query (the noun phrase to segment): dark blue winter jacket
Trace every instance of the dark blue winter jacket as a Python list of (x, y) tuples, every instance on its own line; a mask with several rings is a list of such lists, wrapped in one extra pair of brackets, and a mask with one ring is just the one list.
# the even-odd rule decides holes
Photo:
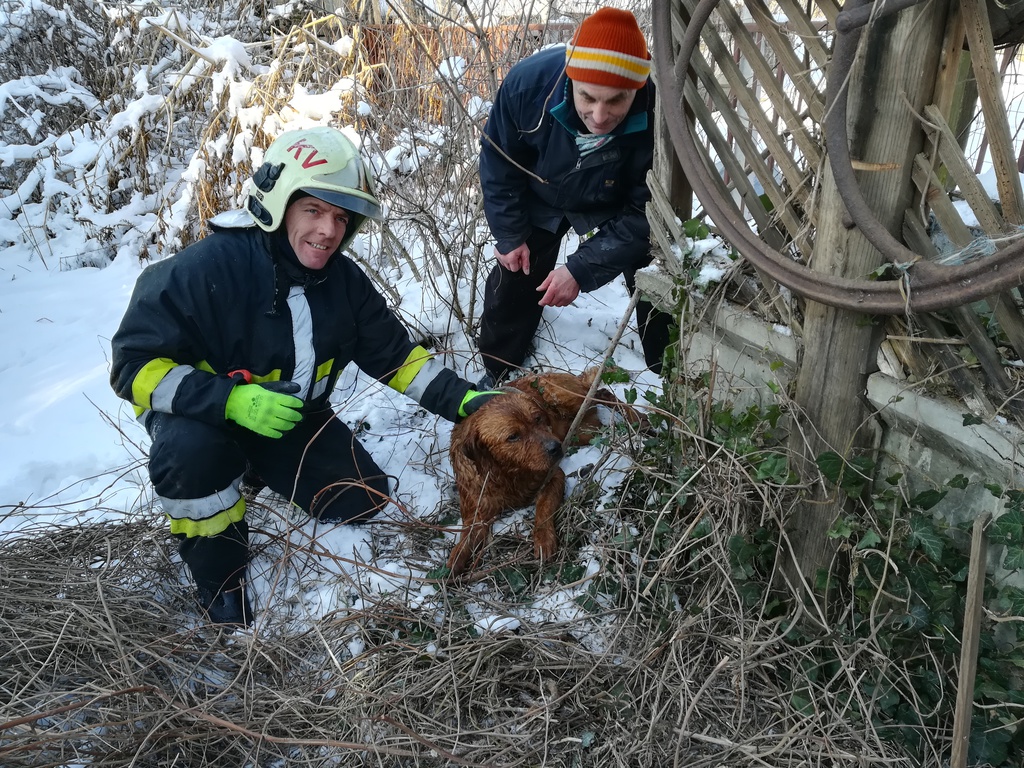
[[(565, 47), (559, 46), (540, 51), (515, 65), (504, 79), (494, 101), (481, 141), (480, 174), (486, 216), (499, 251), (505, 254), (524, 243), (535, 227), (554, 233), (564, 217), (580, 235), (599, 229), (568, 258), (566, 266), (584, 292), (597, 289), (624, 271), (641, 268), (650, 262), (650, 229), (644, 209), (650, 196), (645, 177), (653, 162), (654, 88), (650, 81), (638, 91), (629, 114), (612, 133), (616, 136), (607, 146), (581, 158), (574, 136), (587, 131), (573, 106), (570, 83), (564, 73)], [(528, 171), (529, 175), (502, 156), (502, 152)]]

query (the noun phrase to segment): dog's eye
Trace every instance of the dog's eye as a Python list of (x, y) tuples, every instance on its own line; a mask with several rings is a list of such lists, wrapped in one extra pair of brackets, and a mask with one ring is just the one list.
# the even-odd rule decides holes
[(534, 423), (537, 424), (541, 424), (544, 420), (544, 414), (540, 413), (535, 414)]
[(520, 441), (520, 433), (512, 433), (506, 438), (508, 442), (512, 443)]

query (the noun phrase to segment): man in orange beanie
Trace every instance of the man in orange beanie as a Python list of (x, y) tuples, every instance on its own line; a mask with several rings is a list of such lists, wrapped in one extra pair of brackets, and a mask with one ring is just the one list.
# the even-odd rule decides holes
[[(634, 291), (634, 272), (650, 263), (650, 230), (644, 208), (650, 196), (645, 177), (653, 162), (654, 88), (649, 79), (650, 59), (645, 39), (632, 12), (605, 7), (582, 21), (569, 46), (544, 49), (515, 65), (501, 84), (485, 127), (480, 157), (480, 176), (486, 216), (494, 239), (497, 264), (488, 277), (478, 343), (488, 374), (483, 383), (509, 378), (525, 360), (545, 306), (562, 307), (571, 304), (581, 292), (593, 291), (623, 273), (630, 291)], [(670, 317), (642, 300), (637, 307), (637, 322), (648, 367), (660, 374), (663, 351), (669, 340)], [(561, 241), (571, 227), (581, 236), (597, 230), (556, 268)]]

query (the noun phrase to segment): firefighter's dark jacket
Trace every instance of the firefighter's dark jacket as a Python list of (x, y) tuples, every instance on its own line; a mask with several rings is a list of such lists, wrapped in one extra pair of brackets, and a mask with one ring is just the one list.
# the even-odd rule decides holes
[[(612, 133), (615, 138), (605, 147), (581, 158), (575, 135), (586, 130), (573, 107), (570, 83), (564, 73), (565, 48), (560, 46), (538, 52), (515, 65), (503, 81), (496, 96), (481, 139), (480, 177), (487, 219), (499, 252), (507, 253), (524, 243), (535, 227), (554, 233), (564, 216), (579, 235), (600, 229), (567, 259), (567, 267), (584, 292), (595, 290), (625, 271), (639, 269), (650, 262), (650, 228), (645, 211), (650, 195), (645, 178), (652, 164), (654, 140), (654, 88), (650, 80), (637, 93), (629, 113)], [(516, 163), (531, 172), (527, 173), (504, 157), (495, 144)]]
[(285, 237), (267, 234), (254, 226), (224, 229), (214, 226), (213, 233), (173, 256), (148, 266), (138, 279), (128, 308), (112, 341), (111, 383), (117, 395), (133, 403), (141, 417), (147, 410), (167, 412), (217, 425), (225, 424), (225, 406), (230, 390), (242, 380), (230, 373), (244, 369), (257, 381), (292, 380), (301, 373), (302, 396), (307, 411), (324, 410), (341, 370), (351, 361), (372, 377), (413, 398), (429, 411), (455, 422), (460, 404), (471, 386), (410, 340), (409, 334), (359, 267), (341, 253), (306, 281), (293, 279), (297, 269), (286, 270), (272, 254), (288, 247)]

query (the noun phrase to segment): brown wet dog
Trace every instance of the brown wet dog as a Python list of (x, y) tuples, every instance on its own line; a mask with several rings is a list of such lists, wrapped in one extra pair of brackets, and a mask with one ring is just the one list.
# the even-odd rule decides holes
[[(564, 497), (565, 474), (558, 465), (563, 453), (562, 444), (600, 368), (594, 367), (577, 376), (565, 372), (529, 375), (510, 382), (501, 396), (494, 398), (452, 429), (450, 453), (459, 498), (463, 531), (448, 560), (451, 575), (457, 575), (476, 565), (490, 536), (491, 524), (503, 512), (536, 503), (533, 538), (535, 554), (541, 560), (551, 557), (557, 551), (558, 541), (555, 529), (555, 514)], [(587, 444), (601, 427), (596, 405), (603, 404), (618, 409), (630, 423), (639, 423), (642, 417), (606, 389), (598, 389), (576, 433), (574, 444)]]

